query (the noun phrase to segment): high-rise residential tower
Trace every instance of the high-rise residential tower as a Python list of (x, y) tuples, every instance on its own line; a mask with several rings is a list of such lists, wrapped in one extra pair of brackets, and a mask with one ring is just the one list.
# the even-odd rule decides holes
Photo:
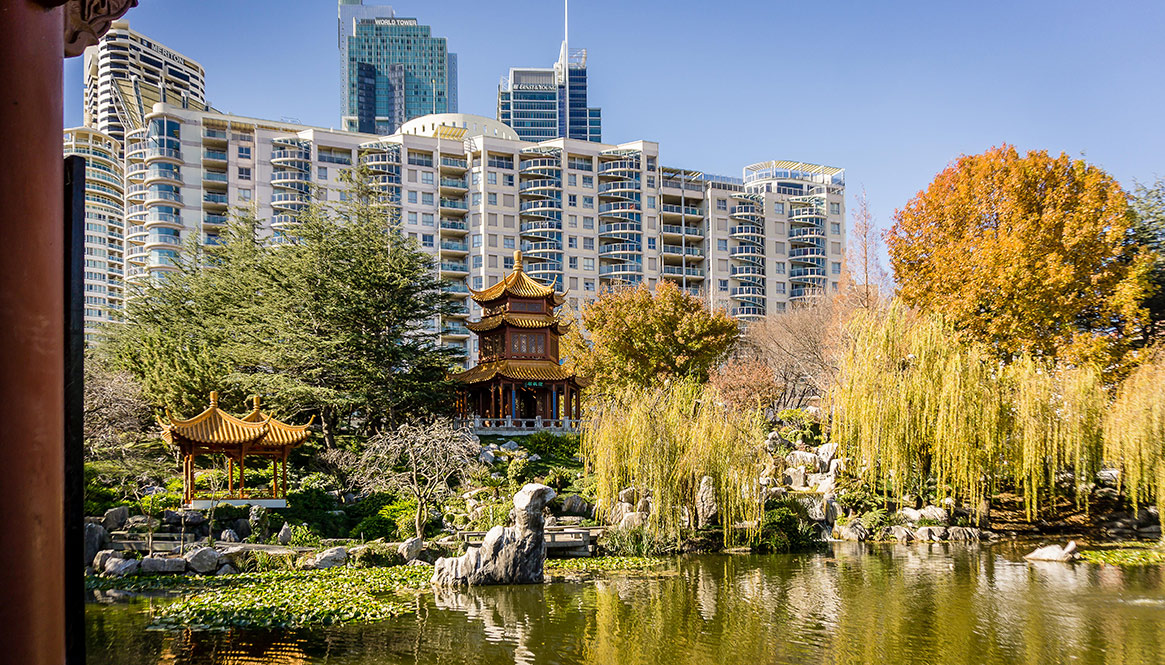
[(87, 126), (64, 130), (64, 155), (79, 155), (86, 160), (85, 185), (84, 298), (84, 331), (87, 342), (93, 340), (100, 323), (122, 321), (124, 292), (123, 256), (124, 244), (124, 182), (120, 143), (107, 134)]
[(84, 125), (99, 130), (124, 145), (126, 133), (142, 126), (144, 116), (152, 110), (154, 103), (163, 102), (174, 107), (206, 110), (204, 71), (199, 63), (131, 29), (127, 21), (115, 21), (99, 43), (86, 49), (84, 53)]
[(564, 36), (559, 59), (552, 68), (511, 68), (508, 77), (502, 77), (498, 90), (497, 119), (512, 127), (520, 138), (527, 141), (541, 141), (556, 138), (570, 138), (601, 143), (601, 108), (588, 106), (587, 49), (570, 49), (568, 42), (568, 23), (564, 21)]
[(390, 134), (406, 121), (422, 115), (457, 111), (457, 55), (448, 52), (445, 38), (432, 36), (430, 26), (420, 25), (416, 18), (398, 18), (390, 6), (365, 5), (363, 0), (338, 0), (338, 42), (341, 64), (342, 95), (341, 102), (342, 125), (345, 130), (366, 133)]

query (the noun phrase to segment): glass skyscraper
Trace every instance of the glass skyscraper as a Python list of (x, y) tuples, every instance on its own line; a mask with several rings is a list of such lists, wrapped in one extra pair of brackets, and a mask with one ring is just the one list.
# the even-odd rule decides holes
[(497, 119), (509, 125), (524, 141), (539, 141), (563, 137), (601, 143), (601, 108), (587, 106), (587, 49), (570, 50), (564, 39), (559, 60), (552, 68), (512, 68), (508, 77), (503, 77), (498, 90)]
[(416, 18), (397, 18), (391, 7), (364, 5), (362, 0), (338, 0), (338, 43), (341, 60), (342, 98), (341, 102), (342, 124), (345, 130), (379, 134), (391, 134), (406, 121), (425, 114), (457, 111), (457, 54), (449, 53), (445, 38), (431, 36), (430, 26), (420, 25)]

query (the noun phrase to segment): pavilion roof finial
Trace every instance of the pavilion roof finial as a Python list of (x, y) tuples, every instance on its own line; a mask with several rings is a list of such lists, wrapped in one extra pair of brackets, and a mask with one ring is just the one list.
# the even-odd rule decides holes
[(210, 404), (212, 408), (217, 407), (218, 403), (218, 391), (210, 391)]
[(514, 254), (514, 272), (522, 272), (522, 253), (520, 249), (515, 249)]

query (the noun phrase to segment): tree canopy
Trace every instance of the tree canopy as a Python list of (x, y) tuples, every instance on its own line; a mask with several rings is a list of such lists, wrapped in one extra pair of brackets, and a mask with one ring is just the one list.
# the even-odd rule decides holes
[(659, 380), (671, 378), (692, 378), (702, 383), (708, 379), (709, 373), (731, 350), (739, 334), (738, 324), (722, 310), (710, 311), (701, 299), (684, 292), (672, 282), (664, 280), (652, 290), (646, 284), (608, 291), (582, 308), (580, 320), (588, 339), (576, 324), (563, 340), (565, 351), (577, 372), (592, 379), (600, 391), (616, 386), (632, 385), (647, 386)]
[(210, 389), (221, 391), (224, 403), (242, 404), (248, 394), (260, 394), (284, 418), (318, 414), (329, 445), (340, 427), (368, 433), (412, 415), (428, 415), (449, 405), (452, 387), (444, 375), (459, 354), (440, 345), (427, 327), (450, 307), (432, 268), (432, 259), (398, 231), (393, 210), (383, 205), (363, 168), (343, 174), (347, 191), (341, 201), (312, 203), (280, 243), (260, 237), (261, 223), (246, 211), (235, 214), (214, 246), (192, 242), (169, 276), (147, 283), (127, 304), (127, 323), (112, 328), (100, 351), (141, 381), (146, 396), (155, 407), (167, 406), (187, 416), (203, 408)]
[(888, 235), (889, 252), (902, 299), (912, 305), (943, 314), (949, 322), (987, 344), (1004, 359), (1021, 352), (1081, 360), (1094, 358), (1110, 369), (1132, 347), (1142, 342), (1148, 320), (1144, 303), (1151, 294), (1152, 253), (1138, 242), (1126, 195), (1117, 182), (1101, 169), (1063, 154), (1054, 158), (1039, 150), (1020, 156), (1013, 146), (1004, 145), (981, 154), (959, 158), (895, 215), (896, 222)]

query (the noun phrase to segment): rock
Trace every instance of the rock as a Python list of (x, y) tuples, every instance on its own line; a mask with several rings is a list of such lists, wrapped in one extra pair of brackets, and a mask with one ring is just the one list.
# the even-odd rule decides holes
[(909, 529), (899, 525), (884, 528), (882, 535), (882, 540), (895, 540), (901, 543), (905, 543), (910, 542), (916, 539), (914, 533)]
[(706, 475), (701, 478), (696, 495), (697, 528), (705, 528), (718, 523), (718, 507), (713, 479)]
[(1107, 488), (1114, 488), (1118, 485), (1120, 477), (1120, 473), (1118, 469), (1114, 468), (1102, 468), (1097, 472), (1096, 477), (1097, 484)]
[(536, 462), (540, 460), (541, 459), (540, 455), (536, 454), (530, 454), (528, 458), (527, 458), (529, 462)]
[(239, 571), (232, 565), (229, 563), (225, 563), (219, 568), (215, 574), (217, 576), (229, 575), (238, 574)]
[(289, 524), (285, 522), (277, 535), (277, 542), (282, 545), (287, 545), (290, 543), (292, 536), (292, 531)]
[(780, 499), (784, 498), (787, 494), (787, 490), (783, 487), (771, 487), (767, 489), (766, 499)]
[(500, 450), (500, 448), (496, 442), (492, 442), (486, 447), (491, 451), (496, 451)]
[(623, 516), (630, 512), (634, 512), (634, 507), (630, 503), (620, 502), (613, 507), (610, 517), (610, 523), (613, 525), (617, 525), (621, 523)]
[(102, 520), (102, 526), (108, 531), (113, 531), (121, 529), (125, 524), (129, 517), (128, 507), (123, 506), (107, 509)]
[(839, 445), (835, 443), (827, 443), (820, 446), (817, 450), (816, 454), (820, 462), (820, 468), (828, 469), (836, 454)]
[(241, 542), (241, 540), (237, 533), (232, 529), (229, 528), (222, 531), (219, 538), (222, 542), (234, 543)]
[(807, 451), (795, 450), (784, 457), (786, 462), (789, 467), (805, 466), (808, 471), (817, 472), (820, 467), (820, 461), (817, 455)]
[(106, 549), (97, 552), (92, 562), (92, 567), (99, 572), (104, 572), (106, 565), (110, 559), (117, 559), (124, 558), (123, 553), (120, 551)]
[(638, 494), (635, 488), (629, 487), (622, 490), (618, 493), (618, 498), (619, 502), (635, 505), (638, 500)]
[(640, 499), (635, 508), (636, 512), (638, 512), (646, 514), (650, 514), (652, 511), (652, 507), (651, 500), (646, 497)]
[(487, 450), (484, 450), (479, 453), (478, 457), (478, 461), (484, 464), (490, 465), (495, 464), (497, 460), (495, 455), (491, 451)]
[(140, 572), (143, 574), (179, 574), (185, 572), (187, 565), (186, 559), (178, 557), (149, 556), (141, 560)]
[(1058, 545), (1049, 545), (1035, 550), (1024, 557), (1025, 559), (1035, 561), (1047, 561), (1068, 562), (1080, 558), (1076, 551), (1077, 547), (1075, 541), (1070, 541), (1067, 545), (1062, 547)]
[(580, 526), (583, 518), (578, 516), (564, 516), (556, 518), (556, 524), (564, 526)]
[(832, 492), (833, 486), (833, 477), (823, 473), (814, 473), (806, 475), (805, 483), (808, 487), (823, 494)]
[(917, 540), (927, 542), (938, 542), (943, 540), (947, 534), (947, 528), (942, 526), (923, 526), (915, 530), (914, 534)]
[(175, 526), (181, 526), (184, 520), (186, 528), (196, 527), (206, 522), (206, 518), (201, 512), (193, 510), (181, 511), (175, 511), (167, 510), (163, 512), (162, 523)]
[(511, 439), (507, 441), (501, 445), (501, 449), (509, 451), (517, 450), (520, 446), (517, 442)]
[(562, 509), (564, 513), (575, 515), (589, 516), (593, 513), (593, 509), (583, 498), (576, 494), (565, 496), (562, 503)]
[(542, 583), (545, 558), (544, 527), (543, 509), (556, 495), (553, 489), (544, 485), (531, 483), (524, 486), (513, 498), (515, 523), (513, 527), (494, 526), (486, 535), (481, 546), (471, 548), (462, 556), (455, 558), (439, 558), (435, 563), (432, 583), (444, 586)]
[(237, 518), (239, 519), (233, 520), (231, 528), (238, 536), (243, 541), (251, 535), (250, 521), (246, 518)]
[(191, 571), (201, 574), (208, 574), (217, 570), (220, 564), (221, 554), (216, 550), (209, 547), (196, 547), (184, 555), (187, 566)]
[(461, 498), (468, 500), (476, 497), (481, 494), (489, 491), (488, 489), (483, 487), (478, 487), (480, 488), (475, 488), (466, 492), (461, 495)]
[(835, 458), (829, 462), (829, 474), (836, 478), (839, 474), (845, 472), (847, 458)]
[(911, 523), (917, 523), (922, 517), (921, 511), (913, 508), (906, 507), (899, 510), (898, 513), (903, 519)]
[(794, 489), (801, 489), (806, 486), (805, 479), (805, 468), (800, 466), (787, 468), (784, 473), (784, 480), (786, 484)]
[(87, 566), (94, 564), (94, 560), (98, 553), (109, 548), (111, 541), (110, 534), (102, 524), (86, 523), (84, 527), (84, 565)]
[(868, 540), (869, 536), (869, 532), (861, 522), (855, 519), (844, 525), (834, 528), (833, 533), (834, 537), (844, 541), (860, 542)]
[(347, 550), (342, 545), (324, 550), (316, 555), (314, 562), (314, 569), (322, 569), (345, 565), (348, 558)]
[(398, 552), (405, 562), (411, 561), (417, 558), (423, 548), (423, 539), (416, 537), (412, 537), (407, 539), (398, 546)]
[(948, 528), (946, 536), (949, 541), (970, 542), (978, 542), (980, 539), (980, 532), (977, 528), (953, 526)]
[(415, 559), (410, 561), (405, 565), (414, 566), (427, 566), (432, 567), (435, 565), (420, 559)]
[(842, 512), (843, 509), (833, 496), (827, 496), (823, 502), (823, 521), (829, 524), (834, 524), (837, 518)]
[(141, 561), (137, 559), (115, 559), (111, 558), (106, 563), (104, 570), (106, 575), (114, 577), (121, 577), (136, 574), (141, 566)]
[(141, 494), (147, 496), (151, 496), (155, 494), (163, 494), (166, 492), (166, 488), (160, 486), (154, 485), (150, 485), (152, 486), (147, 486), (141, 489)]
[(941, 524), (946, 524), (948, 521), (948, 514), (946, 510), (937, 506), (931, 505), (926, 505), (920, 512), (921, 519), (923, 518), (935, 521)]
[(558, 522), (556, 517), (552, 515), (544, 518), (544, 527), (550, 527), (557, 526)]
[(135, 515), (126, 520), (125, 524), (123, 525), (126, 530), (147, 530), (152, 528), (156, 529), (160, 524), (158, 520), (154, 518), (149, 518), (143, 515)]
[(618, 527), (623, 530), (637, 528), (641, 528), (645, 525), (647, 518), (647, 514), (640, 512), (630, 512), (623, 515)]

